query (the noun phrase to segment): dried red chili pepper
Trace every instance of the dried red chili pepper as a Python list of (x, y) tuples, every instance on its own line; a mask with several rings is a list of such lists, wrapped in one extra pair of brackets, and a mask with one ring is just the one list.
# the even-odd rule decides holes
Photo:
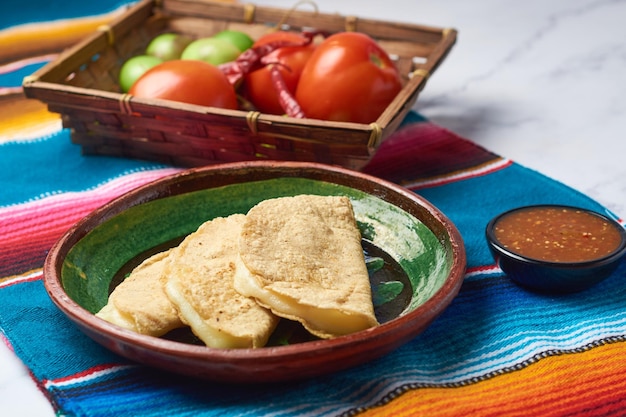
[[(226, 76), (230, 83), (237, 88), (245, 76), (251, 72), (268, 65), (277, 63), (270, 61), (266, 58), (270, 53), (280, 48), (285, 47), (304, 46), (310, 44), (316, 36), (320, 35), (327, 36), (326, 32), (314, 30), (306, 30), (301, 33), (305, 39), (303, 42), (285, 41), (277, 41), (253, 47), (245, 51), (234, 61), (220, 65), (219, 68)], [(304, 117), (300, 107), (293, 96), (288, 90), (282, 76), (274, 64), (271, 71), (273, 86), (279, 94), (279, 99), (287, 115), (300, 118)]]
[(289, 91), (286, 85), (282, 74), (275, 65), (270, 68), (270, 72), (273, 85), (277, 92), (279, 101), (286, 115), (297, 118), (304, 118), (305, 115), (300, 106), (294, 97)]
[(242, 53), (236, 60), (222, 64), (218, 67), (226, 76), (231, 84), (236, 87), (245, 75), (250, 72), (263, 66), (262, 58), (274, 50), (284, 46), (290, 46), (290, 43), (276, 42), (278, 43), (264, 45), (257, 47), (250, 48)]

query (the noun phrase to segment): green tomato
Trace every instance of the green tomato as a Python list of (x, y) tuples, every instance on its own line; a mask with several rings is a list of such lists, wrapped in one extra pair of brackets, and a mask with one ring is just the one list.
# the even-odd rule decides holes
[(160, 58), (164, 61), (166, 61), (180, 58), (183, 51), (193, 40), (191, 37), (185, 35), (173, 33), (165, 33), (157, 36), (149, 43), (146, 49), (146, 54)]
[(119, 77), (119, 82), (122, 92), (126, 93), (138, 78), (139, 78), (149, 69), (163, 62), (163, 60), (157, 57), (148, 55), (138, 55), (127, 60), (121, 67)]
[(186, 47), (181, 56), (182, 59), (193, 60), (201, 60), (212, 64), (217, 65), (235, 60), (240, 55), (241, 51), (235, 46), (229, 42), (219, 38), (208, 37), (210, 38), (202, 38), (194, 41)]
[(249, 35), (243, 32), (234, 30), (224, 30), (219, 32), (213, 36), (214, 38), (223, 39), (233, 44), (242, 52), (248, 49), (253, 45), (254, 41)]

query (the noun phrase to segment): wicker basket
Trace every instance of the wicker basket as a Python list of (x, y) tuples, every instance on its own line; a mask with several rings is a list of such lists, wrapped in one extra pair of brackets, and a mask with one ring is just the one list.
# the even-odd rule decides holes
[(36, 98), (48, 104), (49, 111), (61, 113), (64, 127), (70, 128), (72, 141), (82, 146), (83, 154), (109, 155), (149, 160), (187, 167), (246, 160), (265, 159), (322, 162), (359, 170), (367, 163), (381, 143), (395, 130), (415, 102), (420, 91), (454, 44), (457, 32), (453, 29), (441, 29), (410, 24), (385, 22), (306, 11), (293, 11), (288, 14), (288, 30), (300, 31), (303, 27), (313, 27), (331, 32), (350, 30), (364, 32), (375, 38), (388, 53), (394, 57), (403, 77), (403, 89), (373, 124), (364, 124), (302, 119), (236, 110), (228, 110), (153, 99), (143, 99), (120, 93), (117, 81), (119, 70), (125, 60), (144, 51), (149, 41), (160, 33), (172, 31), (198, 37), (208, 36), (226, 28), (244, 31), (255, 38), (268, 31), (268, 27), (282, 21), (288, 12), (284, 9), (204, 0), (143, 0), (127, 10), (119, 18), (62, 54), (55, 60), (24, 80), (24, 91), (27, 97)]

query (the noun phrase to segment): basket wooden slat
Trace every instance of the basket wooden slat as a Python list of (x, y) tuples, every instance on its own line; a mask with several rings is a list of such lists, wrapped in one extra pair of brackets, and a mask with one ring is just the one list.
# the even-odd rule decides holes
[[(197, 166), (215, 163), (257, 159), (273, 159), (323, 162), (359, 170), (366, 164), (383, 141), (394, 132), (413, 105), (428, 79), (443, 61), (455, 42), (457, 33), (454, 29), (446, 29), (300, 10), (288, 11), (280, 8), (260, 7), (249, 4), (215, 2), (208, 0), (144, 0), (129, 9), (109, 25), (101, 28), (24, 81), (25, 95), (46, 102), (50, 110), (61, 114), (64, 126), (71, 129), (72, 141), (82, 147), (84, 153), (137, 158), (184, 166)], [(373, 124), (346, 123), (294, 118), (236, 110), (219, 109), (162, 100), (136, 98), (120, 93), (117, 78), (122, 64), (132, 56), (142, 53), (151, 39), (163, 32), (179, 32), (195, 37), (207, 36), (227, 28), (244, 31), (257, 38), (279, 23), (283, 24), (283, 29), (297, 31), (310, 27), (332, 32), (355, 30), (370, 34), (394, 58), (403, 78), (403, 89)]]

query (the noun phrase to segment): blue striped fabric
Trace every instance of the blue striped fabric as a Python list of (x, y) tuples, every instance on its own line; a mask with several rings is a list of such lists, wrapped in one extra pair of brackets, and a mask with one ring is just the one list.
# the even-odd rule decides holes
[[(438, 207), (452, 219), (464, 236), (468, 255), (468, 275), (458, 296), (447, 310), (421, 335), (391, 354), (362, 366), (335, 374), (295, 383), (236, 388), (191, 380), (133, 364), (109, 352), (87, 338), (52, 305), (36, 272), (33, 280), (7, 286), (0, 290), (0, 326), (17, 353), (31, 369), (35, 377), (51, 395), (57, 407), (65, 414), (93, 416), (128, 415), (144, 416), (177, 415), (224, 416), (229, 415), (338, 415), (382, 401), (409, 388), (433, 386), (456, 386), (477, 381), (507, 370), (525, 366), (546, 354), (560, 354), (587, 348), (596, 344), (623, 338), (626, 333), (626, 289), (619, 277), (626, 275), (626, 264), (612, 278), (585, 292), (564, 297), (554, 297), (530, 293), (513, 284), (494, 266), (483, 238), (483, 229), (491, 216), (514, 205), (549, 201), (583, 206), (602, 211), (601, 206), (579, 193), (512, 162), (489, 174), (458, 179), (441, 186), (420, 188), (415, 190)], [(130, 161), (115, 159), (101, 161), (94, 157), (89, 175), (81, 178), (69, 188), (89, 190), (116, 176), (114, 166), (124, 177)], [(51, 158), (67, 147), (65, 136), (59, 135), (31, 145), (40, 148)], [(75, 151), (64, 156), (69, 167), (75, 166), (82, 157)], [(46, 163), (33, 166), (33, 175), (46, 174)], [(410, 126), (429, 125), (427, 121), (412, 118)], [(0, 153), (0, 163), (6, 157), (12, 153)], [(22, 194), (15, 203), (25, 200)]]
[[(74, 378), (70, 384), (47, 382), (46, 386), (64, 413), (95, 416), (126, 415), (146, 416), (169, 415), (241, 415), (266, 415), (276, 413), (280, 415), (337, 415), (354, 407), (368, 405), (403, 387), (452, 386), (473, 382), (513, 367), (525, 366), (543, 355), (563, 353), (587, 348), (594, 344), (622, 338), (626, 331), (625, 289), (618, 279), (610, 279), (589, 291), (565, 298), (556, 298), (535, 295), (522, 290), (499, 275), (465, 283), (460, 294), (442, 316), (424, 333), (392, 354), (363, 366), (334, 375), (301, 382), (254, 387), (231, 387), (195, 381), (136, 366), (123, 367), (93, 379)], [(50, 333), (50, 329), (55, 329), (54, 336), (39, 343), (33, 350), (50, 356), (46, 360), (30, 358), (36, 374), (70, 375), (100, 364), (125, 363), (90, 341), (62, 318), (55, 315), (55, 310), (45, 298), (39, 281), (3, 290), (2, 299), (20, 297), (20, 317), (29, 316), (34, 319), (24, 323), (22, 328), (11, 327), (11, 320), (3, 323), (11, 329), (11, 339), (30, 337), (37, 331)], [(625, 275), (626, 267), (617, 273)]]
[[(5, 191), (0, 194), (0, 207), (36, 199), (55, 193), (86, 190), (91, 189), (113, 178), (132, 172), (160, 168), (164, 165), (144, 161), (106, 157), (81, 156), (81, 148), (71, 143), (69, 130), (59, 130), (47, 136), (29, 141), (16, 141), (2, 144), (2, 168), (0, 172), (0, 184), (5, 184)], [(15, 172), (20, 172), (20, 181), (15, 181)]]

